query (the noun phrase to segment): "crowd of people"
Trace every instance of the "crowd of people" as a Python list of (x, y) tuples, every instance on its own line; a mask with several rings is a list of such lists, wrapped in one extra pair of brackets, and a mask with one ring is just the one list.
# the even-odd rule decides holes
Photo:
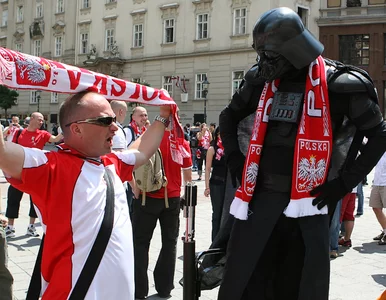
[[(149, 293), (148, 270), (150, 244), (158, 221), (161, 229), (162, 244), (153, 273), (156, 290), (160, 298), (170, 298), (174, 285), (176, 250), (180, 224), (181, 188), (186, 182), (203, 180), (204, 167), (205, 197), (210, 197), (212, 205), (212, 249), (220, 245), (226, 250), (226, 265), (218, 295), (219, 300), (287, 299), (292, 300), (327, 300), (329, 296), (330, 259), (339, 257), (339, 247), (351, 247), (356, 205), (358, 217), (363, 214), (363, 180), (375, 166), (375, 176), (369, 202), (383, 231), (373, 239), (380, 245), (386, 245), (386, 216), (382, 210), (386, 205), (386, 126), (377, 102), (377, 96), (370, 76), (362, 70), (322, 57), (323, 46), (303, 25), (301, 18), (289, 8), (276, 8), (265, 13), (258, 19), (252, 31), (253, 47), (257, 56), (257, 64), (250, 68), (228, 105), (219, 114), (219, 127), (214, 123), (185, 124), (182, 148), (191, 155), (178, 163), (174, 158), (169, 118), (172, 111), (168, 105), (161, 106), (153, 123), (149, 122), (146, 107), (133, 107), (129, 123), (125, 125), (128, 108), (125, 101), (107, 101), (102, 95), (87, 91), (70, 96), (61, 104), (55, 136), (41, 129), (44, 117), (38, 112), (32, 113), (26, 128), (22, 130), (17, 116), (12, 117), (12, 123), (0, 133), (0, 166), (9, 182), (6, 217), (1, 219), (0, 244), (0, 292), (11, 294), (12, 275), (6, 269), (5, 238), (16, 237), (15, 223), (23, 193), (31, 195), (30, 222), (26, 234), (37, 237), (34, 221), (38, 216), (44, 228), (40, 269), (43, 299), (79, 297), (75, 299), (146, 299)], [(145, 190), (135, 173), (159, 151), (161, 158), (161, 169), (166, 180), (159, 189), (152, 191)], [(41, 150), (46, 143), (59, 143), (58, 151), (46, 152)], [(79, 286), (85, 285), (84, 274), (88, 274), (87, 289), (80, 295)], [(102, 247), (102, 255), (97, 259), (91, 254)], [(350, 90), (348, 81), (356, 81), (356, 91)], [(191, 178), (195, 170), (198, 178)], [(57, 189), (62, 192), (58, 200)]]

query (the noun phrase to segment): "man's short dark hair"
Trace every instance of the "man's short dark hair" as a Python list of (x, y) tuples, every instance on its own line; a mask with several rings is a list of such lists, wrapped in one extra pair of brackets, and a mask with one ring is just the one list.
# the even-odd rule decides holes
[(216, 128), (216, 123), (210, 123), (210, 126), (212, 126)]
[(65, 99), (65, 100), (61, 105), (59, 111), (59, 123), (64, 135), (67, 130), (66, 124), (68, 124), (73, 121), (72, 119), (75, 114), (76, 116), (76, 111), (79, 107), (79, 104), (81, 100), (86, 94), (91, 93), (90, 91), (83, 91), (76, 94), (71, 95)]

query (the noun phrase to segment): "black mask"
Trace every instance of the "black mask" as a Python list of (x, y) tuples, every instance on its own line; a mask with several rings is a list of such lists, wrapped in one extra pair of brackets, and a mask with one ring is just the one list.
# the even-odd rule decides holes
[(281, 78), (287, 73), (292, 70), (294, 70), (294, 66), (283, 56), (275, 52), (271, 51), (258, 51), (258, 64), (259, 70), (257, 75), (263, 78), (267, 81), (272, 81), (272, 80)]

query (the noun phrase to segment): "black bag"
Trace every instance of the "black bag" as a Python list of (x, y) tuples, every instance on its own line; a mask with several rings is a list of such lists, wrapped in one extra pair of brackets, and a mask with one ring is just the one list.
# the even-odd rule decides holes
[[(84, 299), (92, 282), (101, 261), (110, 238), (113, 227), (114, 217), (114, 201), (115, 203), (114, 187), (110, 172), (106, 167), (104, 177), (107, 185), (106, 194), (106, 205), (103, 220), (95, 241), (85, 264), (73, 289), (68, 299), (73, 300)], [(44, 234), (43, 236), (38, 255), (34, 268), (27, 294), (26, 300), (37, 300), (40, 298), (41, 286), (41, 263), (44, 241)]]

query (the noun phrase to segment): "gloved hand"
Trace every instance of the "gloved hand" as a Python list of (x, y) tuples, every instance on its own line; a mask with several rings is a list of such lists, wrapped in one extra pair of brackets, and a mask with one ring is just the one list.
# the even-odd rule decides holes
[(245, 161), (245, 156), (239, 151), (234, 151), (228, 156), (227, 161), (227, 165), (230, 171), (232, 183), (233, 187), (237, 188), (241, 183), (242, 178), (242, 174)]
[(320, 209), (327, 205), (334, 205), (346, 195), (350, 192), (350, 189), (347, 189), (342, 178), (338, 177), (334, 179), (316, 187), (310, 193), (311, 196), (316, 196), (312, 203), (314, 206), (317, 205), (317, 208)]

